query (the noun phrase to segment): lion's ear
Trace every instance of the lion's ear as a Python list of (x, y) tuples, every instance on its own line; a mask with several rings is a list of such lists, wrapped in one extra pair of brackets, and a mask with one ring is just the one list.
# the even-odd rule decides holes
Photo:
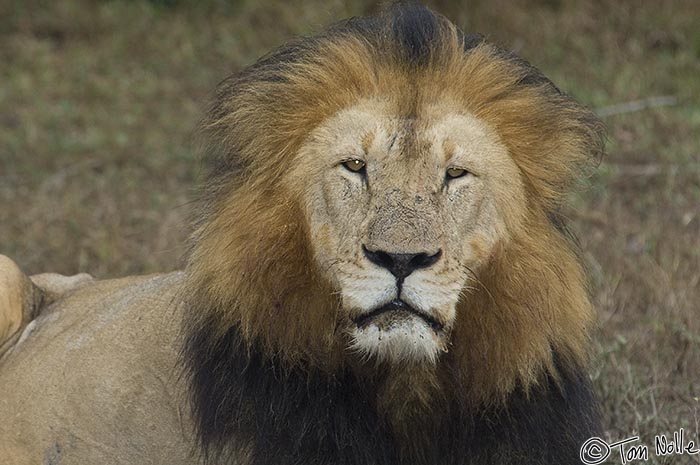
[(64, 294), (93, 279), (90, 275), (83, 273), (72, 276), (66, 276), (53, 273), (45, 273), (28, 277), (13, 260), (6, 256), (0, 254), (0, 357), (19, 339), (23, 329), (33, 320), (38, 317), (43, 309)]
[(22, 328), (28, 324), (34, 316), (39, 300), (39, 292), (28, 277), (24, 274), (15, 262), (4, 255), (0, 255), (0, 356), (14, 343)]

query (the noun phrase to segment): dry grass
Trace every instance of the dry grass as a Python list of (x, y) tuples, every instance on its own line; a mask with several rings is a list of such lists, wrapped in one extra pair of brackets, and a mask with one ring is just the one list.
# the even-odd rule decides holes
[[(0, 251), (15, 258), (28, 271), (88, 272), (103, 277), (172, 269), (179, 265), (187, 230), (188, 203), (200, 171), (191, 138), (205, 101), (218, 81), (294, 34), (307, 34), (337, 19), (373, 10), (375, 1), (343, 2), (265, 0), (258, 2), (164, 2), (2, 1), (0, 12)], [(618, 439), (640, 433), (650, 445), (655, 433), (669, 433), (683, 426), (697, 438), (700, 415), (700, 202), (700, 4), (695, 1), (575, 1), (571, 0), (442, 2), (431, 3), (467, 30), (481, 32), (532, 61), (569, 93), (595, 108), (657, 96), (674, 96), (675, 104), (606, 116), (610, 137), (607, 158), (568, 212), (586, 255), (600, 317), (593, 375), (603, 403), (609, 437)], [(682, 456), (663, 463), (700, 463), (699, 457)]]

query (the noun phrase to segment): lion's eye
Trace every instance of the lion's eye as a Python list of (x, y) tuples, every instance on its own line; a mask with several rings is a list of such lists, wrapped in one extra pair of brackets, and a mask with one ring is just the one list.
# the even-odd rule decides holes
[(462, 177), (469, 173), (466, 169), (454, 167), (449, 167), (446, 172), (446, 175), (448, 179), (453, 179)]
[(365, 169), (365, 162), (358, 159), (351, 159), (353, 160), (348, 160), (342, 163), (342, 166), (348, 170), (355, 173), (363, 173)]

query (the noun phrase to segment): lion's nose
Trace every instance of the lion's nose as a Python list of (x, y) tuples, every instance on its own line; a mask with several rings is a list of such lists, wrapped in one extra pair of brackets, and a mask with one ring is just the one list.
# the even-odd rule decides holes
[(402, 280), (418, 269), (429, 267), (436, 263), (442, 254), (441, 250), (434, 254), (430, 255), (426, 253), (391, 253), (381, 250), (377, 250), (371, 251), (362, 244), (362, 248), (365, 255), (371, 262), (390, 271), (397, 279)]

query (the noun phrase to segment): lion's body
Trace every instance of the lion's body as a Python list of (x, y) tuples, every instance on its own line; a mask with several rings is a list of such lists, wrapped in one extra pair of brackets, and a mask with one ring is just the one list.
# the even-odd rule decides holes
[[(0, 361), (0, 463), (10, 465), (161, 464), (165, 465), (194, 464), (189, 454), (195, 449), (182, 384), (178, 376), (176, 342), (180, 317), (174, 296), (182, 281), (182, 273), (160, 275), (85, 283), (63, 293), (52, 303), (39, 309), (39, 315), (27, 325)], [(13, 289), (2, 288), (1, 295)]]
[(575, 465), (581, 443), (602, 430), (585, 369), (590, 350), (589, 334), (594, 318), (583, 269), (558, 213), (570, 189), (602, 150), (602, 127), (594, 114), (568, 97), (532, 66), (476, 36), (465, 35), (447, 20), (418, 5), (396, 5), (377, 17), (342, 22), (318, 36), (292, 42), (222, 83), (202, 126), (216, 163), (198, 208), (186, 270), (182, 273), (101, 283), (78, 283), (34, 278), (48, 301), (37, 308), (26, 279), (11, 271), (9, 300), (25, 306), (0, 319), (0, 336), (27, 325), (0, 365), (0, 438), (16, 457), (23, 453), (56, 463), (196, 463), (258, 465)]

